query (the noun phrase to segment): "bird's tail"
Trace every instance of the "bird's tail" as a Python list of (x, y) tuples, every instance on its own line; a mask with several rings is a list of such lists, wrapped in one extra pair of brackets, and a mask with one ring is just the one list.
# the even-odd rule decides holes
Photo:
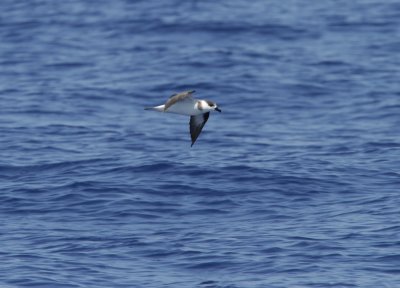
[(151, 110), (160, 112), (164, 112), (164, 106), (166, 105), (159, 105), (161, 106), (150, 107), (146, 107), (143, 109), (147, 110)]

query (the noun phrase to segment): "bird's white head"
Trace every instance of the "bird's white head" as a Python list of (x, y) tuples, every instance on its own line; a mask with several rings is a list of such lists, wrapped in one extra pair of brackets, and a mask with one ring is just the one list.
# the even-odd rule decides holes
[(221, 112), (221, 110), (220, 110), (215, 102), (207, 100), (203, 100), (203, 106), (202, 104), (204, 110), (211, 111), (216, 111)]

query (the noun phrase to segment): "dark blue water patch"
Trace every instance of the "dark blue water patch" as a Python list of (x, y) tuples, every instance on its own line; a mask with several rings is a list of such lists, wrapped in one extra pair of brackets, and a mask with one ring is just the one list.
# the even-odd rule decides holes
[(230, 267), (236, 264), (228, 261), (210, 262), (204, 261), (206, 262), (201, 262), (194, 265), (189, 265), (188, 268), (191, 269), (200, 269), (202, 270), (215, 269), (227, 267)]
[(46, 278), (44, 277), (40, 280), (34, 280), (26, 279), (13, 281), (9, 281), (10, 286), (11, 285), (17, 285), (21, 287), (29, 286), (32, 287), (51, 287), (55, 285), (58, 287), (62, 287), (71, 288), (79, 287), (79, 285), (56, 283), (54, 282), (53, 278)]
[(237, 288), (238, 286), (234, 284), (228, 284), (226, 285), (222, 284), (218, 284), (218, 281), (214, 281), (210, 280), (211, 281), (206, 281), (199, 283), (199, 285), (195, 287), (217, 288)]
[(58, 62), (60, 63), (55, 63), (47, 64), (46, 67), (48, 70), (52, 70), (52, 69), (56, 70), (63, 69), (73, 69), (90, 66), (94, 64), (93, 63), (87, 62)]
[(358, 285), (357, 284), (353, 284), (349, 282), (337, 282), (333, 283), (319, 282), (308, 282), (303, 284), (306, 285), (310, 287), (330, 287), (335, 288), (346, 287), (344, 288), (358, 287)]
[(175, 168), (175, 166), (173, 162), (170, 163), (166, 162), (165, 163), (161, 163), (149, 164), (137, 166), (124, 166), (113, 168), (112, 169), (107, 171), (107, 173), (112, 173), (110, 174), (117, 173), (131, 173), (140, 172), (144, 173), (152, 171), (156, 172), (160, 171), (164, 172), (173, 171), (173, 168)]
[(51, 163), (45, 163), (36, 165), (20, 166), (1, 166), (1, 170), (5, 173), (9, 173), (14, 176), (18, 176), (24, 177), (31, 174), (42, 173), (52, 173), (56, 174), (59, 172), (54, 172), (59, 169), (64, 172), (72, 171), (78, 169), (86, 167), (92, 163), (101, 163), (101, 162), (105, 163), (109, 160), (106, 158), (101, 158), (97, 159), (89, 159), (73, 161), (67, 161)]

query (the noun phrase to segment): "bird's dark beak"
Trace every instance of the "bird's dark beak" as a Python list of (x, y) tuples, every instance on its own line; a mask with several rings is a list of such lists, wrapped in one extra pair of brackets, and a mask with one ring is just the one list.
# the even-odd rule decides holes
[(222, 112), (218, 107), (214, 109), (217, 110), (215, 111)]

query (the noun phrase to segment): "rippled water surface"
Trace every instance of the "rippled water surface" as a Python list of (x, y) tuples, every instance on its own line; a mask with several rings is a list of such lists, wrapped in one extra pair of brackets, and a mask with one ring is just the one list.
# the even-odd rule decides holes
[[(83, 1), (23, 1), (3, 0), (0, 12), (0, 218), (0, 283), (2, 287), (200, 287), (208, 288), (313, 287), (400, 287), (400, 81), (400, 4), (396, 0), (316, 1), (295, 0), (285, 1)], [(195, 88), (197, 97), (216, 101), (224, 112), (213, 113), (195, 145), (190, 149), (188, 117), (144, 111), (142, 107), (162, 104), (171, 93)]]

